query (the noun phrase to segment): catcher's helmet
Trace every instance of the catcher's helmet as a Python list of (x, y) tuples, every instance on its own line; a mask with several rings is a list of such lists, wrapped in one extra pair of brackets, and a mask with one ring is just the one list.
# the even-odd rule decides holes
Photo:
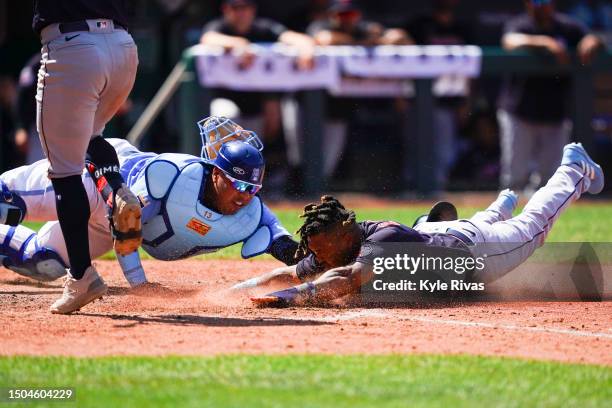
[(213, 165), (221, 170), (232, 183), (235, 188), (242, 192), (246, 191), (254, 194), (261, 188), (265, 169), (265, 162), (263, 156), (259, 150), (247, 142), (233, 140), (222, 144), (215, 159), (210, 161)]
[(201, 157), (210, 161), (215, 160), (222, 145), (227, 142), (233, 140), (238, 140), (243, 141), (251, 145), (260, 151), (263, 150), (263, 144), (256, 133), (252, 131), (246, 130), (228, 118), (215, 116), (211, 116), (203, 119), (197, 122), (201, 137), (202, 143)]

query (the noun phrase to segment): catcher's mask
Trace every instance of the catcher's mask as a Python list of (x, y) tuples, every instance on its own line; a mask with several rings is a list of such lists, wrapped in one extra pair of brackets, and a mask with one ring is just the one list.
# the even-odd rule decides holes
[(212, 162), (216, 159), (223, 144), (233, 140), (242, 141), (252, 146), (259, 151), (263, 151), (263, 144), (256, 133), (252, 131), (246, 130), (228, 118), (215, 116), (211, 116), (200, 120), (197, 124), (200, 132), (202, 143), (201, 157)]

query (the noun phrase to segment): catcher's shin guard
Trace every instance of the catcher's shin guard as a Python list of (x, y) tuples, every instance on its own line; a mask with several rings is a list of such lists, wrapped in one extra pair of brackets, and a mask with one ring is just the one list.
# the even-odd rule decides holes
[(41, 247), (38, 242), (36, 233), (32, 230), (23, 226), (12, 227), (5, 225), (0, 225), (0, 264), (5, 267), (23, 276), (37, 280), (46, 282), (55, 280), (66, 275), (66, 265), (59, 255), (54, 251), (48, 248)]
[(125, 256), (137, 250), (141, 244), (142, 240), (141, 215), (141, 203), (124, 183), (120, 188), (114, 192), (104, 177), (97, 170), (96, 166), (92, 162), (87, 162), (87, 169), (94, 181), (98, 191), (109, 206), (109, 213), (108, 217), (113, 238), (115, 251), (120, 255)]

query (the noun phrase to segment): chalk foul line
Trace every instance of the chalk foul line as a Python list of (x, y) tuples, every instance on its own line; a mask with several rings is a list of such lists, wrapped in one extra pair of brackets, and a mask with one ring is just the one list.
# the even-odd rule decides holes
[(351, 311), (332, 316), (319, 318), (303, 318), (306, 320), (327, 322), (348, 321), (363, 318), (382, 318), (402, 320), (444, 325), (470, 327), (498, 329), (533, 332), (560, 334), (581, 337), (612, 339), (612, 333), (594, 332), (571, 329), (544, 327), (538, 327), (482, 322), (476, 322), (457, 320), (431, 318), (416, 316), (395, 316), (394, 314), (384, 310), (375, 310)]

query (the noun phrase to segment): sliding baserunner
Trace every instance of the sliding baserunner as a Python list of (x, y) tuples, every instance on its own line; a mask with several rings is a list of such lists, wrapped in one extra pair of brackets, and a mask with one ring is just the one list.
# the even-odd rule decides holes
[[(563, 211), (584, 193), (597, 194), (602, 191), (604, 184), (604, 175), (600, 166), (594, 162), (580, 144), (570, 144), (565, 146), (561, 164), (547, 184), (536, 192), (519, 215), (512, 217), (512, 213), (517, 204), (517, 196), (509, 190), (502, 191), (497, 200), (485, 210), (468, 219), (434, 222), (422, 222), (411, 228), (392, 221), (375, 222), (369, 221), (357, 222), (355, 212), (346, 209), (336, 198), (325, 196), (320, 202), (307, 205), (302, 216), (306, 220), (298, 232), (301, 237), (299, 250), (307, 256), (296, 265), (277, 269), (261, 277), (251, 279), (234, 286), (235, 290), (247, 289), (281, 283), (294, 286), (262, 296), (252, 297), (253, 302), (259, 305), (279, 306), (300, 304), (306, 302), (327, 300), (358, 292), (361, 286), (371, 281), (374, 276), (372, 261), (368, 255), (372, 244), (390, 242), (418, 243), (445, 251), (451, 248), (462, 249), (474, 256), (486, 259), (486, 267), (474, 274), (472, 278), (481, 282), (491, 282), (503, 276), (529, 258), (544, 242), (552, 227)], [(493, 246), (495, 253), (489, 252)]]

